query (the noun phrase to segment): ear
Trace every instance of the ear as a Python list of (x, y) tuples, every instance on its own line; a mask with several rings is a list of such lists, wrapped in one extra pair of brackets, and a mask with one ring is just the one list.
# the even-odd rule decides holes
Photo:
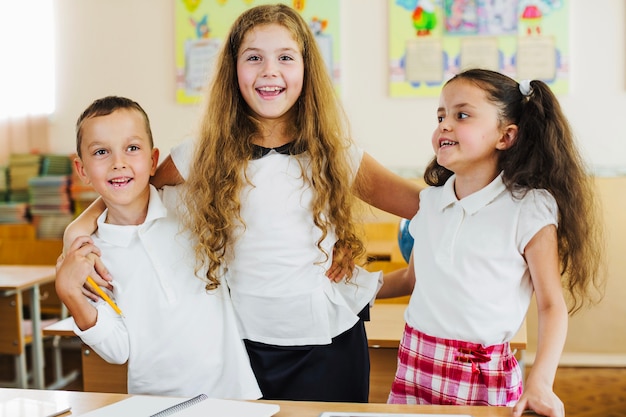
[(153, 148), (152, 151), (152, 157), (151, 155), (152, 163), (152, 167), (150, 172), (150, 176), (154, 176), (158, 165), (159, 157), (159, 152), (158, 148)]
[(73, 164), (75, 171), (81, 180), (84, 184), (90, 184), (91, 182), (86, 172), (85, 171), (84, 166), (81, 159), (77, 157), (73, 159)]
[(515, 142), (517, 138), (518, 130), (518, 125), (512, 124), (505, 127), (502, 136), (499, 140), (496, 145), (496, 149), (501, 150), (505, 150), (510, 148)]

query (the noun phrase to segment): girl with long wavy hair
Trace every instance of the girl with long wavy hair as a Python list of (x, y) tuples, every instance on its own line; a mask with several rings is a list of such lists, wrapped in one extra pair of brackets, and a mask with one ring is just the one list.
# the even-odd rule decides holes
[(314, 36), (301, 16), (289, 7), (281, 4), (252, 7), (236, 19), (216, 60), (213, 79), (207, 93), (201, 126), (196, 141), (186, 141), (174, 149), (158, 170), (159, 182), (170, 183), (185, 180), (187, 190), (185, 202), (189, 215), (185, 222), (198, 241), (195, 249), (200, 268), (206, 266), (207, 289), (227, 282), (238, 318), (240, 330), (265, 399), (278, 399), (367, 402), (369, 387), (369, 353), (363, 318), (377, 289), (380, 276), (352, 266), (365, 252), (357, 229), (355, 197), (401, 217), (412, 217), (418, 208), (419, 186), (386, 170), (351, 141), (348, 124)]

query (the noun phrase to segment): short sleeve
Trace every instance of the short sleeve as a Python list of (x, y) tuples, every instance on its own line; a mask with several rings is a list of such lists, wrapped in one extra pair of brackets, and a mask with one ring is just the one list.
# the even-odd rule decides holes
[(171, 149), (170, 154), (171, 158), (180, 174), (187, 181), (190, 172), (190, 168), (193, 158), (196, 142), (194, 138), (189, 138), (184, 141), (178, 145)]
[(523, 197), (520, 211), (518, 227), (518, 241), (520, 253), (523, 253), (526, 246), (539, 230), (548, 225), (554, 225), (558, 227), (558, 207), (555, 199), (547, 190), (531, 190)]
[(348, 155), (350, 167), (351, 168), (350, 172), (351, 174), (350, 181), (353, 182), (356, 177), (358, 171), (363, 157), (364, 153), (363, 149), (352, 143), (348, 150)]

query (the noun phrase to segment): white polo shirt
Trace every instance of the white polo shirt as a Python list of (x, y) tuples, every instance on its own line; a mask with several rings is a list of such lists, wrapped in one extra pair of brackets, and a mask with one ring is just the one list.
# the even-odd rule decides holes
[[(227, 254), (227, 278), (242, 337), (263, 343), (286, 346), (294, 345), (329, 344), (332, 338), (351, 328), (358, 320), (357, 314), (373, 299), (377, 290), (381, 272), (371, 273), (359, 267), (350, 282), (333, 283), (324, 275), (332, 260), (332, 249), (337, 239), (332, 229), (321, 245), (330, 256), (326, 262), (316, 244), (322, 233), (313, 223), (311, 208), (313, 193), (302, 179), (303, 172), (309, 176), (309, 157), (307, 152), (297, 155), (286, 155), (271, 151), (266, 155), (248, 162), (247, 175), (254, 186), (244, 186), (241, 195), (241, 215), (246, 226), (245, 231), (241, 227), (236, 233), (237, 237), (232, 251)], [(186, 176), (193, 151), (193, 142), (187, 142), (172, 150), (171, 156), (182, 176)], [(355, 176), (364, 152), (354, 145), (349, 151)]]
[(194, 256), (190, 237), (181, 231), (175, 209), (179, 204), (178, 187), (166, 187), (162, 192), (162, 199), (152, 186), (147, 216), (143, 224), (135, 226), (105, 224), (106, 210), (99, 218), (97, 232), (92, 236), (96, 245), (102, 250), (102, 259), (115, 280), (114, 298), (126, 318), (120, 318), (105, 302), (98, 305), (98, 318), (95, 326), (83, 332), (74, 325), (74, 330), (86, 344), (90, 346), (108, 362), (121, 364), (128, 361), (128, 393), (188, 397), (203, 393), (218, 398), (257, 399), (261, 394), (250, 366), (248, 357), (239, 335), (232, 305), (225, 284), (209, 294), (205, 289), (205, 283), (194, 275)]
[(443, 186), (425, 188), (420, 195), (420, 209), (410, 223), (409, 230), (415, 241), (413, 251), (416, 279), (415, 287), (405, 314), (406, 322), (415, 329), (432, 336), (489, 345), (510, 341), (520, 327), (527, 312), (533, 291), (529, 270), (523, 255), (526, 246), (535, 234), (546, 225), (558, 225), (558, 209), (554, 198), (546, 190), (531, 190), (521, 199), (515, 199), (506, 188), (500, 176), (483, 189), (461, 200), (457, 199), (454, 192), (454, 175)]

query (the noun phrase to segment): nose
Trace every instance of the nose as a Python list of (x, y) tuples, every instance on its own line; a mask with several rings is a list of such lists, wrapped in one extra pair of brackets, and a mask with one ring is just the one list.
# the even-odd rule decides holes
[(277, 72), (278, 72), (276, 63), (271, 60), (266, 60), (264, 63), (262, 75), (265, 77), (271, 77), (276, 76)]
[(112, 168), (114, 170), (121, 169), (126, 167), (126, 163), (125, 158), (123, 153), (114, 153), (113, 158), (112, 163), (113, 161)]
[(452, 128), (452, 126), (449, 118), (447, 117), (443, 117), (439, 123), (438, 128), (438, 130), (442, 132), (446, 131), (450, 131)]

